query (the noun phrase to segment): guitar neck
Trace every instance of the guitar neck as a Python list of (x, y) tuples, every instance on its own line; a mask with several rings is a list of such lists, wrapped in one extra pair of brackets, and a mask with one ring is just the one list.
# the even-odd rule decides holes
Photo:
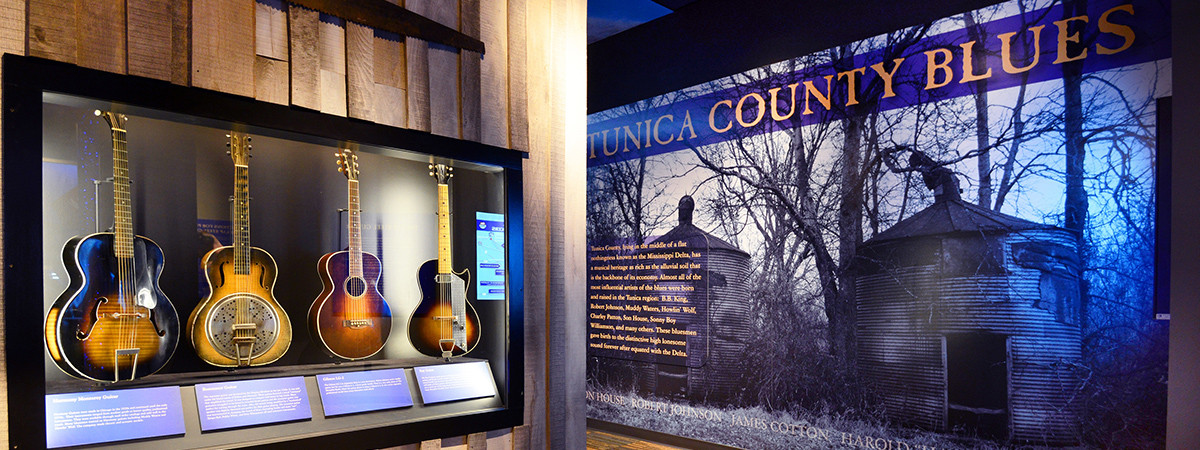
[(235, 164), (235, 179), (233, 211), (233, 242), (235, 262), (235, 273), (245, 275), (250, 273), (249, 216), (248, 165)]
[(114, 251), (117, 258), (124, 259), (133, 257), (132, 213), (126, 131), (115, 125), (111, 129), (113, 145), (114, 214)]
[(348, 209), (349, 257), (349, 276), (362, 278), (362, 250), (361, 227), (361, 209), (359, 199), (359, 183), (357, 179), (350, 179), (348, 182)]
[(440, 182), (437, 186), (438, 192), (438, 272), (442, 274), (453, 273), (453, 268), (451, 258), (450, 219), (448, 185)]

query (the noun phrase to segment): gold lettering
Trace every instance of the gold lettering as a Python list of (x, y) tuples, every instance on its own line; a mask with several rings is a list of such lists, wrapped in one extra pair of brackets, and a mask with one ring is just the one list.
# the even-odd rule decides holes
[(892, 97), (896, 95), (893, 89), (893, 78), (898, 69), (905, 58), (897, 58), (893, 60), (894, 65), (892, 70), (889, 72), (884, 69), (884, 63), (880, 62), (871, 66), (871, 68), (884, 80), (884, 91), (885, 93), (882, 98)]
[(655, 121), (653, 133), (654, 139), (656, 141), (661, 145), (665, 145), (671, 142), (672, 138), (671, 139), (670, 134), (667, 140), (663, 140), (659, 138), (659, 128), (660, 124), (663, 119), (667, 119), (673, 123), (673, 115), (668, 114), (660, 117)]
[(593, 159), (596, 158), (594, 142), (595, 138), (598, 133), (588, 133), (589, 149), (589, 159)]
[(723, 100), (718, 102), (710, 109), (709, 120), (709, 124), (711, 129), (715, 132), (719, 133), (723, 133), (727, 131), (732, 128), (732, 120), (723, 128), (718, 129), (715, 124), (715, 112), (718, 106), (723, 104), (727, 107), (732, 109), (732, 102), (729, 100)]
[(1058, 37), (1057, 56), (1052, 64), (1059, 64), (1072, 61), (1081, 60), (1087, 57), (1087, 50), (1085, 47), (1078, 56), (1068, 56), (1068, 43), (1074, 43), (1078, 44), (1080, 41), (1080, 33), (1078, 32), (1072, 34), (1068, 34), (1068, 26), (1070, 22), (1077, 21), (1081, 21), (1087, 24), (1088, 18), (1086, 15), (1082, 15), (1054, 22), (1058, 29)]
[(1004, 72), (1011, 74), (1018, 74), (1029, 70), (1038, 64), (1040, 57), (1040, 31), (1046, 26), (1040, 25), (1027, 29), (1033, 33), (1033, 40), (1034, 47), (1032, 52), (1033, 58), (1029, 64), (1023, 67), (1017, 67), (1013, 64), (1011, 52), (1011, 41), (1016, 32), (1004, 33), (997, 36), (1001, 42), (1001, 60)]
[[(735, 118), (742, 127), (751, 127), (759, 123), (764, 116), (765, 115), (766, 105), (761, 95), (752, 92), (742, 97), (739, 101), (735, 110)], [(748, 123), (743, 120), (743, 106), (746, 99), (751, 97), (754, 97), (757, 104), (757, 113), (755, 119)]]
[(647, 148), (652, 146), (652, 141), (649, 136), (649, 132), (651, 128), (651, 119), (647, 119), (644, 123), (645, 123), (645, 129), (647, 133), (647, 135), (645, 141), (645, 147), (648, 147)]
[(615, 147), (612, 152), (609, 152), (607, 145), (607, 141), (608, 129), (602, 131), (602, 151), (605, 156), (610, 156), (615, 155), (618, 151), (618, 146), (613, 146)]
[(847, 77), (847, 101), (846, 106), (854, 105), (859, 103), (857, 99), (857, 77), (854, 76), (855, 73), (861, 75), (865, 74), (866, 69), (865, 67), (861, 67), (845, 72), (840, 72), (836, 75), (839, 81), (845, 76)]
[(684, 141), (684, 130), (688, 130), (690, 133), (689, 139), (693, 139), (697, 137), (696, 136), (690, 115), (690, 111), (685, 111), (685, 118), (681, 130), (679, 137), (678, 136), (677, 141)]
[(990, 67), (982, 74), (978, 75), (974, 74), (973, 61), (973, 48), (977, 41), (972, 41), (959, 45), (963, 50), (963, 76), (959, 84), (985, 79), (992, 76), (992, 71)]
[(1127, 4), (1112, 8), (1103, 13), (1099, 19), (1098, 27), (1101, 33), (1113, 34), (1124, 38), (1123, 44), (1119, 47), (1115, 49), (1110, 49), (1100, 44), (1097, 44), (1097, 53), (1103, 55), (1108, 55), (1118, 53), (1131, 47), (1135, 38), (1135, 34), (1132, 28), (1128, 26), (1119, 24), (1115, 24), (1109, 21), (1109, 15), (1115, 11), (1126, 11), (1130, 16), (1134, 15), (1134, 9), (1132, 4)]
[(780, 115), (778, 111), (777, 93), (783, 88), (773, 88), (768, 91), (770, 96), (771, 108), (771, 114), (774, 121), (782, 121), (791, 117), (795, 111), (795, 101), (797, 88), (800, 83), (793, 83), (787, 86), (791, 92), (791, 99), (788, 103), (789, 107), (789, 112), (785, 115)]
[[(952, 52), (948, 49), (940, 48), (924, 52), (927, 57), (927, 83), (924, 89), (928, 90), (941, 87), (949, 84), (953, 77), (953, 72), (949, 65), (953, 58)], [(940, 82), (935, 82), (936, 74), (938, 70), (945, 74), (945, 79)], [(944, 60), (940, 63), (936, 62), (936, 55), (941, 55)]]
[(812, 114), (812, 111), (809, 106), (809, 100), (812, 96), (816, 97), (819, 103), (824, 106), (826, 110), (831, 109), (831, 105), (830, 92), (834, 75), (828, 75), (824, 77), (826, 84), (826, 89), (824, 94), (815, 88), (811, 81), (804, 81), (803, 83), (805, 87), (805, 108), (802, 114), (805, 115)]
[(635, 149), (641, 149), (641, 122), (637, 122), (637, 134), (635, 135), (627, 125), (623, 127), (625, 132), (625, 138), (623, 142), (624, 147), (623, 152), (628, 152), (628, 144), (631, 137), (632, 137), (635, 144)]

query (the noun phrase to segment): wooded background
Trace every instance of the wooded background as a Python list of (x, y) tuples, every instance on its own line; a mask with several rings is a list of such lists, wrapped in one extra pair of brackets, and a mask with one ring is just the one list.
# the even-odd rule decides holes
[[(398, 127), (411, 129), (528, 152), (524, 162), (525, 274), (525, 426), (410, 444), (399, 448), (582, 448), (584, 436), (583, 370), (584, 326), (584, 209), (564, 206), (584, 204), (585, 66), (586, 0), (387, 0), (391, 3), (484, 42), (483, 54), (380, 30), (277, 0), (0, 0), (0, 52), (38, 57), (110, 72), (150, 78)], [(7, 360), (0, 350), (0, 440), (8, 445)], [(351, 0), (365, 7), (385, 0)]]

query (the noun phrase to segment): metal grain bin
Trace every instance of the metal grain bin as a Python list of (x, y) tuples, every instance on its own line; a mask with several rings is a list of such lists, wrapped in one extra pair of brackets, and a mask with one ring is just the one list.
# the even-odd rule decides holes
[[(692, 304), (697, 307), (697, 314), (677, 319), (694, 321), (687, 325), (687, 329), (697, 331), (698, 335), (687, 338), (687, 365), (643, 363), (640, 368), (639, 386), (645, 391), (664, 396), (682, 397), (693, 401), (722, 403), (731, 400), (741, 387), (740, 379), (749, 323), (748, 285), (750, 255), (735, 246), (696, 227), (691, 221), (695, 205), (691, 196), (684, 196), (679, 202), (679, 225), (653, 241), (664, 243), (684, 241), (692, 248), (707, 249), (699, 260), (702, 267), (694, 272), (703, 277), (690, 283), (694, 289)], [(698, 318), (704, 322), (693, 322)]]
[(881, 396), (888, 416), (893, 420), (939, 431), (974, 434), (1000, 440), (1052, 445), (1076, 444), (1079, 404), (1073, 400), (1080, 386), (1081, 334), (1079, 326), (1079, 286), (1081, 273), (1075, 235), (1064, 229), (1019, 219), (960, 201), (955, 188), (954, 195), (938, 195), (934, 204), (864, 242), (855, 258), (858, 352), (858, 367), (865, 381)]

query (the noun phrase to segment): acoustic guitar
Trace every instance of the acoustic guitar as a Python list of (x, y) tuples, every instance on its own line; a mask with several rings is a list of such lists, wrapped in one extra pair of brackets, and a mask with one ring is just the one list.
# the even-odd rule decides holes
[(241, 367), (265, 365), (276, 361), (287, 351), (292, 339), (291, 323), (286, 313), (274, 297), (272, 292), (277, 274), (277, 266), (270, 254), (259, 248), (250, 246), (249, 191), (250, 136), (234, 132), (229, 135), (229, 152), (234, 164), (234, 191), (232, 212), (233, 245), (220, 247), (210, 251), (203, 257), (203, 266), (210, 292), (191, 313), (187, 327), (188, 336), (199, 357), (210, 364), (221, 367)]
[(424, 262), (418, 271), (418, 281), (422, 294), (422, 300), (409, 319), (409, 338), (416, 349), (425, 355), (447, 358), (463, 355), (471, 351), (480, 339), (480, 325), (476, 311), (466, 298), (466, 288), (469, 271), (453, 272), (451, 257), (451, 239), (448, 180), (453, 177), (453, 168), (440, 164), (429, 166), (431, 175), (437, 180), (438, 202), (438, 259)]
[(62, 255), (69, 277), (69, 286), (50, 307), (45, 324), (46, 345), (52, 359), (61, 370), (74, 377), (103, 382), (131, 380), (157, 372), (169, 361), (175, 351), (179, 337), (179, 320), (176, 310), (157, 284), (165, 261), (160, 247), (149, 239), (133, 234), (131, 191), (125, 126), (127, 119), (125, 115), (109, 112), (95, 111), (109, 123), (113, 145), (114, 231), (74, 237), (66, 242)]
[(338, 170), (348, 179), (348, 249), (323, 255), (318, 262), (317, 270), (325, 287), (309, 309), (308, 321), (311, 338), (330, 356), (347, 360), (356, 360), (371, 357), (381, 350), (389, 337), (392, 322), (390, 309), (378, 288), (381, 271), (381, 262), (376, 256), (362, 250), (357, 154), (348, 149), (336, 154), (338, 161)]

